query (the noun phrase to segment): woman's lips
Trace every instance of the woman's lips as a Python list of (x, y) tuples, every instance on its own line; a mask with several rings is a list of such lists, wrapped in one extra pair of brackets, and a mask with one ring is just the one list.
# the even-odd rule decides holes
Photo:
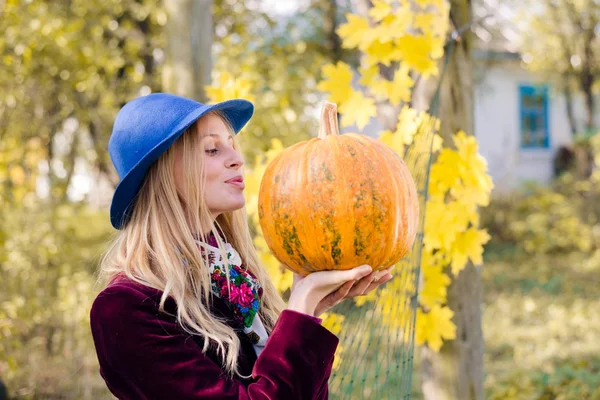
[(229, 184), (230, 184), (239, 188), (243, 190), (245, 187), (245, 185), (243, 181), (236, 180), (233, 180), (225, 182)]

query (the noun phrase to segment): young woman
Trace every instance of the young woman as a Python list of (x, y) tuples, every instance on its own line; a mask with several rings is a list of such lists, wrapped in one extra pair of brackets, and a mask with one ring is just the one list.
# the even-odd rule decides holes
[(338, 339), (322, 325), (318, 316), (346, 298), (367, 294), (391, 278), (390, 271), (371, 272), (371, 266), (359, 266), (351, 270), (315, 272), (305, 277), (295, 275), (290, 297), (286, 306), (258, 261), (247, 223), (243, 191), (242, 158), (234, 137), (253, 115), (253, 105), (246, 100), (233, 100), (207, 105), (173, 95), (157, 93), (135, 99), (124, 106), (117, 116), (109, 143), (109, 153), (121, 180), (115, 191), (110, 211), (111, 222), (118, 232), (101, 265), (99, 278), (106, 284), (93, 303), (90, 314), (91, 328), (102, 376), (111, 392), (119, 399), (323, 399), (328, 397), (328, 383)]

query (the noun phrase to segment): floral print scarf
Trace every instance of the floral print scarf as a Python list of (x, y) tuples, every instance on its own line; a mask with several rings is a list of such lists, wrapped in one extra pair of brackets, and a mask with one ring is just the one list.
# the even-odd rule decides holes
[[(216, 240), (211, 233), (207, 242), (196, 241), (204, 258), (208, 260), (211, 279), (211, 285), (212, 293), (223, 300), (232, 312), (236, 321), (240, 323), (253, 342), (258, 340), (250, 329), (260, 306), (263, 290), (255, 276), (244, 266), (238, 253), (229, 243), (225, 242), (227, 257), (227, 261), (224, 260), (217, 246)], [(227, 282), (226, 262), (229, 269), (229, 288)]]

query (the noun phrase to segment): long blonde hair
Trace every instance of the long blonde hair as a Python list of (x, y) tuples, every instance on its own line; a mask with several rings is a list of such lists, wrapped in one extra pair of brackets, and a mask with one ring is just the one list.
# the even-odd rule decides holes
[[(214, 222), (204, 200), (203, 161), (204, 152), (200, 147), (200, 142), (195, 123), (152, 165), (137, 196), (130, 220), (124, 228), (117, 233), (102, 260), (98, 280), (107, 283), (119, 273), (123, 273), (130, 279), (150, 287), (163, 291), (159, 306), (159, 311), (164, 311), (164, 305), (168, 296), (172, 296), (177, 305), (177, 321), (190, 335), (199, 335), (204, 339), (202, 351), (206, 352), (210, 346), (215, 346), (228, 375), (239, 374), (237, 360), (240, 349), (240, 342), (233, 328), (210, 313), (211, 281), (208, 262), (202, 257), (195, 239), (199, 236), (205, 239), (212, 230), (217, 241), (219, 249), (224, 252), (225, 247), (221, 233), (238, 252), (244, 264), (257, 278), (264, 291), (258, 314), (269, 333), (285, 305), (265, 271), (261, 266), (249, 230), (245, 208), (220, 214)], [(182, 193), (178, 193), (174, 180), (174, 155), (178, 149), (182, 149), (185, 185), (188, 191), (188, 198), (184, 199)], [(239, 149), (231, 125), (222, 113), (217, 113), (234, 137), (234, 148)], [(202, 231), (205, 226), (210, 226), (210, 232)]]

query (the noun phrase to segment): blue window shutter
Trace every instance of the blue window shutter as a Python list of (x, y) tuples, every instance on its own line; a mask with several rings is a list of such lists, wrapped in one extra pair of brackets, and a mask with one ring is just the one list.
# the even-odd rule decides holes
[(520, 128), (520, 142), (521, 148), (527, 149), (538, 148), (549, 148), (550, 144), (549, 133), (549, 108), (548, 85), (537, 86), (529, 85), (519, 85), (519, 92)]

